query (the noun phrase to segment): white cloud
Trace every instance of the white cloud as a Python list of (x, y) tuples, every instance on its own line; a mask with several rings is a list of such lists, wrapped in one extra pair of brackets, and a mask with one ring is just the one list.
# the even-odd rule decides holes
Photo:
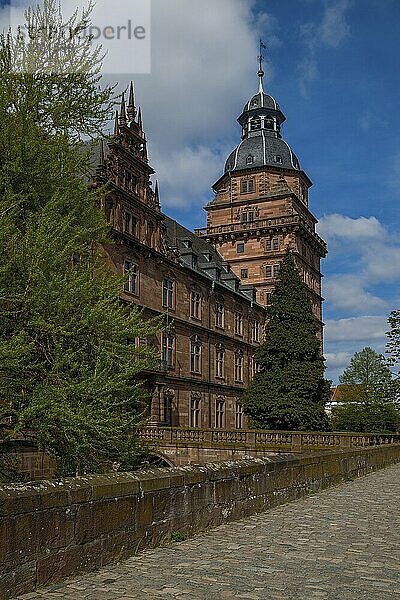
[[(268, 42), (268, 46), (279, 44), (276, 20), (265, 12), (255, 21), (254, 10), (255, 0), (170, 0), (152, 0), (152, 75), (136, 77), (137, 96), (144, 109), (144, 124), (149, 140), (150, 158), (160, 180), (162, 207), (175, 206), (184, 200), (185, 205), (202, 205), (204, 196), (222, 172), (227, 155), (242, 138), (236, 119), (245, 103), (258, 87), (257, 69), (258, 39), (262, 34)], [(265, 66), (267, 86), (271, 80), (272, 69), (268, 62)], [(120, 89), (128, 84), (127, 79), (120, 79)], [(226, 140), (231, 140), (230, 147), (225, 149)], [(194, 166), (196, 170), (189, 174), (189, 169)]]
[(364, 313), (367, 311), (379, 309), (385, 309), (387, 306), (386, 302), (380, 298), (366, 291), (365, 286), (366, 285), (362, 278), (352, 274), (337, 274), (339, 275), (330, 276), (324, 286), (324, 293), (332, 306), (336, 308), (356, 313)]
[(386, 239), (387, 233), (385, 229), (376, 217), (360, 217), (355, 219), (339, 214), (331, 214), (321, 218), (317, 227), (319, 235), (328, 240), (334, 238), (346, 238), (358, 242), (361, 240)]
[(339, 0), (339, 1), (326, 5), (322, 21), (318, 30), (321, 42), (327, 46), (336, 48), (350, 35), (350, 27), (346, 20), (346, 14), (352, 3), (348, 0)]
[(204, 181), (209, 181), (209, 195), (211, 200), (211, 184), (215, 182), (220, 174), (220, 166), (224, 159), (222, 152), (214, 152), (209, 148), (202, 146), (194, 148), (185, 147), (167, 156), (155, 157), (155, 161), (159, 166), (157, 175), (162, 183), (161, 188), (161, 193), (162, 197), (168, 196), (168, 205), (172, 207), (180, 207), (183, 209), (190, 209), (191, 199), (196, 198), (198, 201), (205, 200)]
[(343, 369), (349, 364), (352, 354), (348, 352), (345, 352), (325, 352), (324, 356), (325, 356), (327, 368), (332, 369)]
[(389, 328), (386, 316), (361, 316), (334, 320), (327, 320), (325, 328), (325, 338), (327, 343), (342, 341), (349, 342), (375, 340), (381, 340), (385, 339), (385, 333)]
[(299, 79), (300, 90), (303, 96), (307, 97), (309, 84), (316, 80), (319, 73), (317, 55), (318, 50), (322, 47), (337, 48), (350, 36), (350, 27), (346, 19), (347, 13), (351, 6), (351, 0), (324, 0), (324, 10), (321, 19), (317, 21), (300, 25), (300, 34), (306, 49), (305, 55), (298, 65)]

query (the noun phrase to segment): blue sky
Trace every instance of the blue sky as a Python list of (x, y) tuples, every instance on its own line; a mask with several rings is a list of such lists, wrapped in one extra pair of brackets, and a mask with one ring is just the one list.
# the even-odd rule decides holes
[[(142, 104), (151, 160), (160, 183), (162, 207), (166, 212), (190, 228), (204, 226), (205, 216), (202, 206), (212, 198), (211, 186), (221, 175), (226, 157), (240, 140), (240, 129), (236, 121), (244, 104), (257, 88), (257, 43), (260, 35), (268, 46), (265, 87), (279, 102), (287, 118), (282, 134), (298, 156), (302, 167), (314, 183), (310, 197), (310, 208), (320, 221), (319, 232), (327, 241), (330, 255), (322, 264), (324, 287), (325, 350), (329, 377), (336, 380), (354, 352), (369, 344), (381, 353), (385, 350), (387, 318), (391, 310), (400, 307), (400, 119), (398, 107), (400, 92), (399, 66), (400, 1), (393, 0), (152, 0), (152, 72), (147, 75), (131, 75), (135, 81), (138, 100)], [(120, 91), (128, 85), (128, 76), (108, 76), (111, 82), (118, 81)]]

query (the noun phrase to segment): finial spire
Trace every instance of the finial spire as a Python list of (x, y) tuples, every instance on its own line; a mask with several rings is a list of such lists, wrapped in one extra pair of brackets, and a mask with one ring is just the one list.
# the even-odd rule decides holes
[(115, 114), (114, 129), (114, 136), (118, 136), (119, 134), (119, 114), (117, 110)]
[(259, 60), (259, 67), (258, 76), (260, 80), (259, 83), (259, 93), (263, 93), (264, 92), (263, 85), (263, 79), (264, 75), (263, 64), (264, 58), (263, 53), (263, 49), (266, 49), (266, 46), (260, 38), (260, 53), (258, 58)]
[(135, 102), (135, 98), (133, 82), (130, 83), (130, 88), (128, 106), (127, 112), (129, 121), (131, 122), (135, 120), (136, 115)]
[(138, 125), (141, 132), (143, 130), (143, 126), (142, 115), (141, 107), (139, 107), (138, 116)]
[(122, 95), (121, 104), (120, 121), (121, 125), (124, 124), (126, 124), (126, 113), (125, 98), (125, 94), (123, 91)]

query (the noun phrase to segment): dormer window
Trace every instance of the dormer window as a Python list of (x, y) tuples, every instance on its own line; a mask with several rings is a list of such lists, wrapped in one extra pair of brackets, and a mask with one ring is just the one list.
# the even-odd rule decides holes
[(274, 159), (277, 164), (283, 164), (283, 161), (282, 156), (279, 155), (275, 155)]
[(254, 156), (252, 155), (248, 155), (246, 159), (246, 164), (248, 165), (252, 165), (254, 162)]
[(212, 260), (212, 255), (209, 253), (204, 253), (203, 255), (205, 260), (208, 262), (211, 262)]
[(255, 99), (254, 97), (251, 103), (251, 106), (258, 106), (259, 104), (259, 100), (256, 96)]
[(190, 248), (192, 247), (192, 240), (188, 239), (184, 239), (183, 241), (182, 239), (182, 243), (184, 247), (189, 249)]

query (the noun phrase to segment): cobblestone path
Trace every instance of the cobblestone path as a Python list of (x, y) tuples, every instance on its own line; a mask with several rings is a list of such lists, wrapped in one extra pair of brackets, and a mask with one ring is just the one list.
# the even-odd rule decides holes
[(234, 523), (218, 527), (205, 535), (148, 552), (92, 574), (74, 578), (43, 591), (24, 595), (23, 599), (111, 600), (121, 598), (131, 600), (177, 599), (188, 600), (217, 600), (232, 599), (265, 600), (305, 600), (314, 599), (345, 600), (379, 600), (400, 599), (400, 464), (262, 514)]

